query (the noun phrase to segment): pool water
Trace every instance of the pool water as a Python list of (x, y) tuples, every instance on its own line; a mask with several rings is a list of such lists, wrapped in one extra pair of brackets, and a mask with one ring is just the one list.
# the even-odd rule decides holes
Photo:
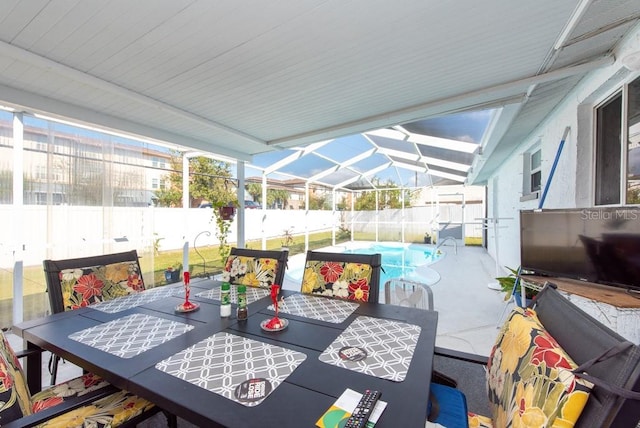
[(442, 256), (442, 252), (436, 252), (433, 247), (412, 244), (404, 245), (378, 244), (380, 243), (361, 248), (347, 249), (345, 253), (367, 254), (380, 253), (382, 257), (382, 269), (380, 283), (382, 287), (386, 281), (392, 278), (402, 278), (415, 280), (421, 282), (427, 282), (424, 273), (428, 273), (423, 268), (439, 260)]
[[(364, 247), (346, 249), (344, 253), (369, 254), (380, 253), (382, 260), (382, 268), (380, 282), (381, 292), (386, 282), (392, 278), (402, 278), (416, 281), (431, 285), (436, 283), (441, 277), (433, 270), (427, 266), (438, 261), (444, 254), (439, 251), (434, 250), (433, 246), (417, 244), (388, 244), (374, 243)], [(304, 266), (288, 268), (285, 274), (299, 285), (302, 280)]]

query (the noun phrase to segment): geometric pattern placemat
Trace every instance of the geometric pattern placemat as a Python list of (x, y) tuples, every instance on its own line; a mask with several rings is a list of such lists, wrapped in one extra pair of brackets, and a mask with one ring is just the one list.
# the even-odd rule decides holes
[(421, 327), (407, 323), (363, 316), (359, 316), (334, 341), (319, 357), (320, 361), (373, 376), (398, 382), (404, 381), (421, 331)]
[[(246, 287), (247, 304), (249, 304), (260, 299), (264, 298), (266, 296), (270, 295), (270, 290), (268, 289), (256, 287)], [(213, 289), (207, 290), (196, 294), (198, 297), (216, 300), (220, 301), (220, 285), (216, 285)], [(230, 291), (231, 303), (237, 303), (237, 286), (232, 285)]]
[(71, 339), (123, 358), (130, 358), (189, 331), (195, 327), (191, 325), (142, 314), (133, 314), (96, 326), (79, 331), (69, 335)]
[[(302, 294), (296, 294), (287, 297), (278, 303), (279, 313), (286, 313), (333, 323), (341, 323), (346, 319), (358, 308), (359, 304), (342, 300)], [(267, 309), (275, 310), (273, 303)]]
[[(176, 292), (177, 286), (162, 286), (136, 293), (130, 294), (125, 296), (91, 305), (90, 307), (97, 310), (108, 313), (116, 313), (131, 308), (140, 306), (162, 298), (174, 295)], [(184, 289), (180, 285), (179, 289)]]
[(249, 407), (258, 405), (294, 371), (306, 358), (306, 354), (224, 332), (219, 332), (184, 350), (156, 364), (156, 368), (171, 375)]

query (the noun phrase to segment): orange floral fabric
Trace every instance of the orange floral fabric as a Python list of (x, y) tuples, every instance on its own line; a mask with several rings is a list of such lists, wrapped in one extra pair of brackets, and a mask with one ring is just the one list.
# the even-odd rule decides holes
[(225, 265), (225, 269), (222, 275), (222, 280), (228, 282), (238, 285), (266, 288), (270, 288), (274, 283), (276, 274), (278, 267), (278, 260), (270, 258), (258, 258), (243, 256), (232, 255), (227, 258)]
[(302, 283), (302, 293), (317, 294), (357, 301), (368, 301), (370, 290), (370, 283), (373, 269), (370, 265), (357, 263), (318, 261), (311, 260), (306, 262)]
[(60, 276), (65, 311), (87, 306), (91, 304), (109, 300), (129, 294), (140, 292), (146, 289), (137, 263), (133, 261), (128, 261), (108, 265), (62, 270)]
[[(21, 366), (3, 333), (0, 333), (0, 421), (4, 424), (58, 405), (70, 399), (107, 386), (107, 382), (93, 374), (86, 374), (82, 376), (46, 389), (31, 396), (29, 392)], [(122, 390), (89, 404), (63, 414), (37, 426), (41, 428), (65, 428), (74, 427), (99, 428), (116, 427), (154, 407), (152, 403), (126, 391)]]

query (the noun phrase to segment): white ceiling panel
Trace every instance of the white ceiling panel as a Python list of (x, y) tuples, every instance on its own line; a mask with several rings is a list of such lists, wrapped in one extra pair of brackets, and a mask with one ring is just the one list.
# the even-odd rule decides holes
[[(116, 128), (174, 144), (187, 141), (194, 149), (245, 159), (272, 150), (288, 148), (463, 111), (479, 110), (526, 101), (525, 92), (535, 83), (547, 83), (588, 72), (588, 68), (571, 68), (578, 64), (600, 66), (599, 58), (606, 56), (637, 22), (640, 11), (636, 0), (540, 0), (533, 2), (459, 0), (455, 2), (364, 0), (239, 0), (226, 2), (203, 0), (6, 0), (0, 18), (0, 90), (0, 102), (27, 111), (54, 114), (104, 127)], [(526, 117), (515, 135), (526, 131), (532, 122), (541, 121), (562, 98), (564, 91)], [(509, 126), (518, 127), (517, 114)], [(545, 74), (549, 70), (559, 70), (559, 74)], [(561, 85), (562, 92), (573, 86)]]

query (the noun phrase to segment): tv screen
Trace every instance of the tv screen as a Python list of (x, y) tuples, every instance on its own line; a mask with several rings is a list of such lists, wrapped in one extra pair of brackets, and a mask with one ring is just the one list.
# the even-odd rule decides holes
[(605, 208), (560, 209), (520, 211), (521, 268), (536, 274), (577, 279), (640, 291), (640, 207), (609, 207)]

